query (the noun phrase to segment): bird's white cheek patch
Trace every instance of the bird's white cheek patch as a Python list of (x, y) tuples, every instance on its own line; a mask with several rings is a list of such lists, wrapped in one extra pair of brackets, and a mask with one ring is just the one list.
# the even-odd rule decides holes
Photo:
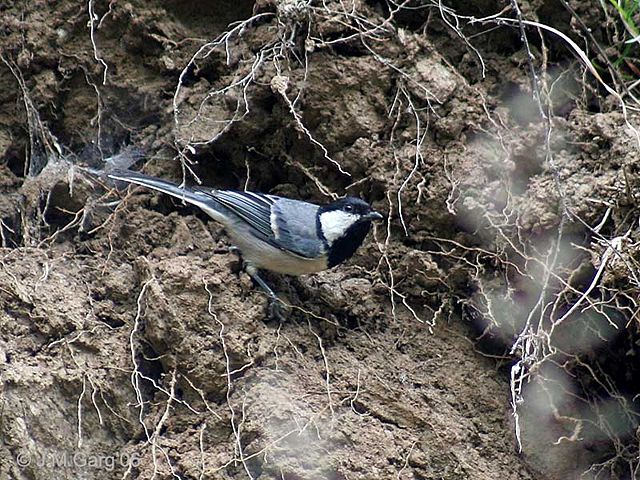
[(358, 221), (359, 217), (358, 215), (345, 212), (341, 210), (323, 212), (320, 216), (320, 220), (322, 231), (329, 244), (331, 244), (345, 234), (349, 227)]

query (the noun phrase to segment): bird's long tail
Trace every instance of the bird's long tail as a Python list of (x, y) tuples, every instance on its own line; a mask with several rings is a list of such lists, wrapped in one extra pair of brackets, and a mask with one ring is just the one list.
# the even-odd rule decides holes
[(172, 196), (199, 207), (209, 215), (216, 220), (224, 222), (225, 218), (218, 203), (213, 198), (201, 191), (188, 187), (182, 187), (174, 183), (154, 177), (128, 170), (115, 169), (105, 174), (111, 179), (122, 181), (146, 187)]

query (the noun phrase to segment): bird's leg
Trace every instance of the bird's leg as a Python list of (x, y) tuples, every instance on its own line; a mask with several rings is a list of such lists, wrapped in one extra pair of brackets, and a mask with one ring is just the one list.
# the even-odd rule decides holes
[(245, 262), (243, 266), (244, 270), (263, 290), (267, 293), (271, 300), (278, 300), (277, 296), (264, 280), (260, 277), (258, 271), (254, 266), (250, 265)]
[(286, 305), (281, 301), (275, 293), (269, 286), (260, 276), (257, 269), (253, 266), (244, 262), (243, 265), (244, 270), (265, 292), (269, 297), (269, 315), (272, 317), (276, 317), (283, 321), (284, 319), (283, 310), (286, 309)]

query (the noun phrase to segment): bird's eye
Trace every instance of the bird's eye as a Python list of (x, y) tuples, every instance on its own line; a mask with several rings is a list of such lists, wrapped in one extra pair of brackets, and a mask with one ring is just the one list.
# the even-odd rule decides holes
[(351, 205), (347, 205), (344, 207), (344, 211), (348, 212), (352, 212), (353, 210), (353, 206)]

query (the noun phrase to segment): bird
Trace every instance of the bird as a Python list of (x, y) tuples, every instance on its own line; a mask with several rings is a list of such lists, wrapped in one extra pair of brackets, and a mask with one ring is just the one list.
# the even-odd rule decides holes
[(200, 186), (185, 186), (130, 170), (115, 169), (105, 173), (110, 179), (138, 185), (167, 194), (197, 207), (225, 228), (233, 247), (239, 252), (244, 270), (266, 293), (270, 300), (270, 313), (278, 316), (277, 307), (282, 304), (276, 294), (260, 275), (261, 270), (295, 276), (319, 272), (337, 266), (350, 258), (362, 244), (370, 229), (373, 221), (382, 220), (384, 216), (362, 199), (348, 196), (323, 205), (274, 195), (248, 191), (226, 190)]

